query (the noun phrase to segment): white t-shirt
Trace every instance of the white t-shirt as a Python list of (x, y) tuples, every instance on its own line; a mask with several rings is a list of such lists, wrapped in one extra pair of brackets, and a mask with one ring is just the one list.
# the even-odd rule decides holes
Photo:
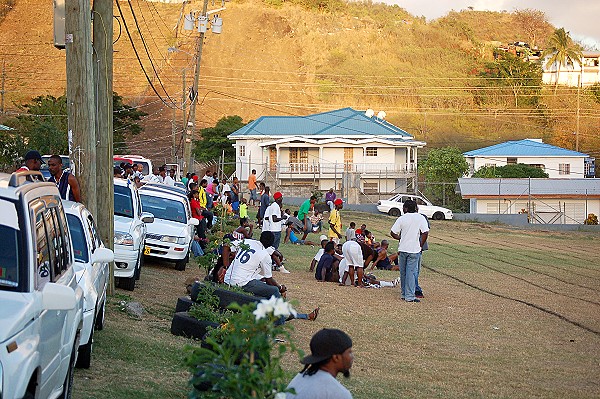
[(286, 393), (286, 399), (352, 399), (351, 393), (335, 378), (328, 372), (319, 369), (314, 375), (309, 376), (305, 376), (301, 373), (297, 374), (288, 385), (288, 388), (295, 388), (296, 394)]
[(277, 202), (273, 202), (266, 210), (264, 215), (263, 222), (263, 231), (281, 232), (282, 228), (283, 220), (278, 221), (274, 222), (272, 218), (273, 214), (274, 215), (281, 219), (281, 208)]
[(400, 235), (398, 251), (408, 253), (421, 253), (420, 238), (421, 233), (428, 232), (429, 228), (426, 220), (420, 213), (414, 212), (416, 213), (406, 213), (398, 218), (391, 229), (392, 232)]
[(314, 257), (314, 260), (318, 262), (319, 262), (321, 258), (324, 253), (324, 248), (320, 248)]
[(160, 176), (158, 175), (150, 174), (152, 175), (148, 175), (147, 181), (150, 182), (158, 183), (162, 183), (161, 180)]
[(173, 178), (172, 178), (168, 175), (166, 175), (163, 180), (163, 184), (171, 186), (175, 186), (175, 182)]
[(268, 278), (272, 277), (271, 268), (271, 257), (260, 241), (251, 239), (247, 239), (242, 242), (249, 246), (249, 249), (238, 248), (234, 259), (227, 271), (224, 278), (224, 283), (242, 287), (252, 280), (258, 280), (264, 277)]
[(226, 182), (223, 186), (223, 194), (229, 191), (231, 191), (230, 185), (227, 183)]

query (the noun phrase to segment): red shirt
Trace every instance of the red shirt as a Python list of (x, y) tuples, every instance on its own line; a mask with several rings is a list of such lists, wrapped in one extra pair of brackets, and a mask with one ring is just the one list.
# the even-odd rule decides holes
[(201, 209), (200, 204), (198, 199), (192, 198), (190, 201), (190, 205), (192, 213), (192, 217), (193, 217), (197, 219), (202, 221), (203, 217), (201, 213)]

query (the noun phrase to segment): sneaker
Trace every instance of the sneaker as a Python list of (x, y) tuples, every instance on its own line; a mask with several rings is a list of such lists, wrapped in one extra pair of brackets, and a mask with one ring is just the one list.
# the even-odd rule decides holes
[(283, 265), (279, 268), (279, 272), (286, 274), (290, 274), (290, 270), (289, 272)]
[(392, 283), (394, 287), (398, 286), (401, 282), (401, 278), (399, 277), (395, 279), (392, 282)]
[(418, 291), (419, 292), (415, 292), (416, 299), (417, 298), (424, 298), (424, 296), (422, 292)]
[(406, 300), (406, 302), (412, 302), (417, 303), (422, 302), (418, 299), (414, 299), (412, 300)]

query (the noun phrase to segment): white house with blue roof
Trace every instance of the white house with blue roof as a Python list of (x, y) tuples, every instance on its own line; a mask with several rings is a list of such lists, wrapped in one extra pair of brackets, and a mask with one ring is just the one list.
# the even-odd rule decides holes
[(256, 169), (259, 180), (275, 179), (278, 185), (313, 185), (322, 191), (332, 187), (336, 190), (351, 186), (367, 193), (405, 192), (417, 175), (417, 150), (424, 147), (426, 143), (415, 139), (408, 133), (370, 112), (358, 111), (351, 108), (342, 109), (305, 116), (263, 116), (252, 122), (228, 136), (236, 148), (236, 175), (242, 180), (246, 180), (252, 169)]
[(491, 146), (467, 152), (463, 154), (470, 166), (469, 176), (480, 168), (486, 166), (502, 166), (519, 163), (541, 168), (552, 178), (580, 178), (593, 176), (593, 163), (588, 161), (592, 159), (586, 154), (543, 143), (541, 139), (525, 139), (516, 141), (509, 141)]

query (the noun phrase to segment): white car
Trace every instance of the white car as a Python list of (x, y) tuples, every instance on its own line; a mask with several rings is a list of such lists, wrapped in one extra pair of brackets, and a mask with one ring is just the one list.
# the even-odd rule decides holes
[(191, 217), (191, 211), (187, 197), (159, 189), (145, 188), (139, 189), (143, 211), (154, 214), (154, 223), (148, 226), (146, 237), (144, 254), (168, 260), (175, 261), (175, 270), (185, 270), (189, 257), (189, 253), (194, 235), (195, 226), (199, 224), (198, 219)]
[(103, 329), (106, 301), (106, 292), (109, 275), (109, 263), (114, 260), (114, 255), (112, 250), (105, 248), (97, 231), (93, 217), (84, 205), (76, 202), (63, 201), (68, 224), (70, 230), (74, 253), (76, 277), (78, 284), (82, 289), (84, 294), (84, 300), (83, 323), (76, 367), (90, 368), (94, 331)]
[(431, 219), (438, 220), (450, 220), (454, 217), (452, 211), (449, 209), (433, 205), (432, 203), (422, 196), (406, 194), (397, 194), (388, 200), (379, 200), (377, 208), (380, 212), (386, 213), (392, 216), (399, 216), (402, 214), (403, 204), (406, 200), (413, 200), (417, 202), (418, 208), (418, 212), (426, 216)]
[(70, 234), (59, 193), (56, 184), (32, 180), (42, 176), (40, 172), (29, 171), (0, 175), (0, 237), (1, 247), (0, 268), (0, 397), (4, 399), (23, 398), (71, 398), (73, 375), (82, 323), (83, 293), (76, 280)]
[(131, 291), (135, 289), (135, 281), (140, 278), (143, 259), (144, 243), (147, 229), (146, 224), (153, 223), (153, 214), (142, 213), (142, 209), (138, 191), (134, 184), (124, 179), (114, 178), (114, 260), (115, 264), (114, 275), (118, 280), (121, 288)]

